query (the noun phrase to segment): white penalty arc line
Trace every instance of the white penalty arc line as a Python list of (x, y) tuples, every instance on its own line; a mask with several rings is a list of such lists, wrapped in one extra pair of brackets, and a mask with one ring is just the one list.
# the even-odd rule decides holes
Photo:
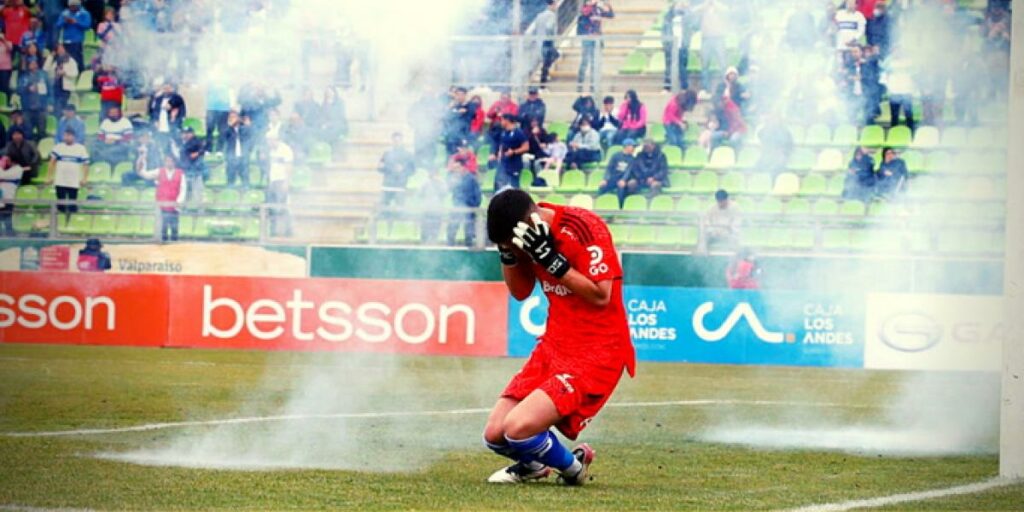
[[(329, 419), (372, 419), (487, 414), (491, 408), (466, 408), (445, 410), (407, 411), (348, 413), (298, 414), (245, 417), (205, 420), (151, 423), (125, 427), (66, 430), (60, 431), (16, 432), (0, 433), (2, 437), (17, 438), (58, 437), (99, 435), (150, 431), (180, 428), (225, 425), (235, 425), (270, 422)], [(824, 408), (852, 408), (875, 407), (849, 404), (814, 402), (771, 401), (757, 400), (725, 400), (704, 399), (694, 400), (612, 403), (606, 404), (607, 408), (641, 408), (731, 405), (756, 406), (798, 406)]]
[(1002, 478), (995, 478), (986, 481), (940, 489), (916, 492), (896, 494), (888, 496), (826, 504), (811, 505), (790, 510), (789, 512), (843, 512), (857, 509), (874, 508), (912, 502), (978, 493), (1021, 482), (1022, 481)]

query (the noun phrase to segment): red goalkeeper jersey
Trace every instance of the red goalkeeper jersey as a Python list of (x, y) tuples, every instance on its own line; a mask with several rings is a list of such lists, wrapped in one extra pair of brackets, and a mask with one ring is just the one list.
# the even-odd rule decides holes
[(556, 247), (568, 260), (572, 267), (595, 282), (612, 280), (612, 295), (608, 304), (602, 307), (589, 304), (575, 295), (538, 265), (534, 264), (535, 273), (541, 281), (542, 288), (549, 301), (549, 311), (546, 330), (540, 342), (559, 359), (607, 368), (626, 367), (631, 377), (635, 372), (635, 360), (622, 293), (622, 268), (609, 231), (603, 220), (591, 211), (579, 208), (540, 203), (541, 207), (555, 211), (551, 227)]

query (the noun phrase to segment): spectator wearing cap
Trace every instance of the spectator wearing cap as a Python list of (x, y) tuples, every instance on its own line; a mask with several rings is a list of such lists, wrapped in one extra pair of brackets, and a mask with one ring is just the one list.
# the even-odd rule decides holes
[(741, 218), (739, 210), (731, 200), (728, 192), (721, 189), (715, 192), (715, 204), (708, 209), (703, 218), (703, 235), (699, 248), (701, 252), (706, 252), (711, 246), (726, 246), (733, 247), (739, 244)]
[(636, 155), (634, 176), (638, 183), (640, 189), (648, 191), (649, 196), (659, 195), (663, 188), (668, 186), (668, 168), (667, 159), (660, 147), (652, 138), (644, 139), (643, 149)]
[(529, 150), (529, 140), (525, 133), (519, 128), (517, 117), (510, 115), (505, 115), (502, 122), (503, 127), (498, 145), (490, 156), (488, 160), (498, 167), (495, 174), (494, 191), (498, 192), (507, 187), (520, 188), (520, 176), (524, 166), (523, 157)]
[(3, 150), (3, 154), (11, 158), (14, 163), (22, 167), (25, 173), (22, 179), (29, 180), (35, 177), (41, 160), (39, 153), (34, 144), (26, 139), (24, 129), (15, 125), (10, 131), (10, 139)]
[(574, 169), (581, 169), (584, 165), (600, 161), (602, 157), (600, 138), (596, 130), (593, 129), (589, 121), (585, 120), (580, 124), (580, 130), (570, 142), (568, 154), (566, 155), (565, 162), (567, 168)]
[(79, 251), (76, 266), (80, 272), (103, 272), (112, 268), (111, 259), (108, 253), (102, 251), (102, 244), (98, 238), (91, 238), (86, 241), (85, 248)]
[(605, 174), (598, 191), (599, 194), (614, 193), (618, 196), (620, 209), (622, 208), (626, 196), (637, 192), (640, 184), (633, 174), (635, 161), (635, 153), (636, 140), (626, 138), (623, 142), (623, 149), (612, 156), (609, 160), (605, 170)]
[(252, 120), (247, 117), (243, 118), (238, 112), (233, 110), (228, 115), (226, 132), (223, 137), (228, 187), (233, 185), (239, 179), (243, 188), (248, 188), (250, 184), (249, 167), (250, 158), (253, 147), (253, 139)]
[(160, 231), (163, 242), (178, 240), (179, 231), (180, 209), (186, 199), (188, 185), (183, 171), (178, 166), (175, 158), (172, 154), (168, 153), (163, 156), (163, 164), (159, 169), (139, 171), (139, 175), (145, 180), (156, 180), (156, 197), (161, 213)]
[(85, 126), (84, 122), (77, 114), (77, 109), (74, 104), (65, 104), (62, 110), (62, 115), (57, 124), (57, 133), (63, 133), (69, 130), (74, 133), (76, 142), (84, 144), (86, 140), (85, 135)]
[(204, 140), (197, 137), (191, 127), (186, 127), (182, 132), (182, 140), (180, 145), (179, 166), (183, 171), (188, 184), (188, 201), (202, 203), (205, 182), (209, 177), (204, 158), (206, 151)]
[[(47, 182), (55, 185), (57, 199), (63, 201), (77, 201), (79, 189), (86, 185), (89, 165), (89, 154), (87, 148), (76, 140), (75, 132), (71, 129), (66, 129), (63, 133), (62, 141), (53, 147), (50, 157)], [(58, 210), (68, 217), (77, 210), (77, 205), (72, 204), (68, 205), (58, 205)]]
[(546, 116), (546, 106), (543, 100), (540, 98), (538, 89), (534, 88), (529, 88), (526, 100), (519, 105), (519, 116), (521, 123), (522, 129), (528, 129), (533, 121), (535, 120), (543, 127)]
[(615, 110), (614, 98), (611, 96), (604, 96), (602, 104), (602, 108), (592, 123), (592, 127), (598, 131), (601, 141), (602, 147), (606, 149), (612, 145), (617, 132), (621, 126), (621, 122), (616, 115)]
[(11, 237), (15, 235), (13, 227), (13, 214), (15, 206), (12, 202), (5, 203), (4, 198), (14, 198), (18, 187), (23, 177), (24, 172), (24, 168), (16, 163), (8, 156), (0, 156), (0, 235)]
[(68, 7), (61, 14), (54, 29), (62, 34), (61, 44), (67, 49), (67, 53), (77, 62), (79, 69), (83, 69), (85, 65), (83, 45), (85, 34), (92, 26), (92, 16), (85, 10), (81, 8), (81, 0), (68, 0)]
[(393, 206), (400, 206), (409, 180), (415, 170), (415, 159), (411, 152), (405, 148), (402, 134), (396, 131), (392, 136), (392, 146), (382, 156), (378, 166), (378, 171), (383, 174), (383, 187), (382, 206), (386, 207)]
[(64, 106), (68, 104), (71, 94), (75, 91), (79, 74), (81, 68), (66, 50), (63, 45), (58, 45), (55, 52), (48, 57), (44, 65), (44, 69), (51, 81), (51, 89), (54, 101), (54, 109), (58, 111), (63, 110)]
[(120, 107), (114, 106), (108, 109), (105, 118), (100, 124), (92, 150), (95, 161), (106, 162), (113, 167), (121, 162), (130, 160), (134, 133), (132, 123), (122, 116)]
[[(18, 80), (18, 88), (25, 119), (29, 128), (26, 132), (37, 142), (46, 136), (46, 127), (49, 85), (46, 74), (40, 70), (38, 61), (33, 60), (28, 63), (28, 70), (19, 73)], [(14, 119), (12, 114), (12, 123)]]

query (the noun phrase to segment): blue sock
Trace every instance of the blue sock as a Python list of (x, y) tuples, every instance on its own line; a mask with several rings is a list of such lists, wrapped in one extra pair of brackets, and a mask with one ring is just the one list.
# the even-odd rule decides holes
[(572, 453), (563, 446), (552, 432), (547, 431), (525, 440), (517, 440), (506, 437), (509, 446), (517, 453), (519, 460), (528, 461), (536, 461), (561, 471), (567, 470), (577, 462)]
[(514, 449), (506, 443), (507, 444), (500, 444), (500, 445), (491, 443), (485, 439), (484, 442), (487, 447), (488, 448), (497, 454), (515, 461), (518, 461), (517, 455)]

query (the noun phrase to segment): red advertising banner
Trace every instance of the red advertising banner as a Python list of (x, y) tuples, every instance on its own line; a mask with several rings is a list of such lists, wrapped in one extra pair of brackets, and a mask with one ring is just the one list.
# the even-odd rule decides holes
[(273, 279), (229, 277), (24, 273), (0, 273), (0, 342), (36, 342), (278, 350), (379, 352), (468, 356), (503, 356), (507, 354), (507, 293), (502, 283), (336, 279)]
[(162, 346), (167, 338), (169, 289), (164, 276), (133, 276), (32, 272), (2, 272), (0, 276), (0, 342), (18, 342), (148, 346)]

